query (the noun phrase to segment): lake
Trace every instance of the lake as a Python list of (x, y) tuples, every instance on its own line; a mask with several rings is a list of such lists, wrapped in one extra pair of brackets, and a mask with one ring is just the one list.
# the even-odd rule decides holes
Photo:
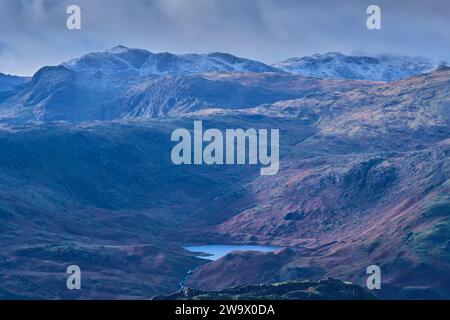
[(217, 260), (231, 252), (236, 251), (249, 251), (266, 252), (270, 252), (275, 251), (283, 247), (271, 246), (249, 245), (205, 245), (201, 246), (185, 246), (184, 249), (192, 252), (199, 253), (203, 253), (208, 255), (199, 255), (198, 257), (214, 261)]

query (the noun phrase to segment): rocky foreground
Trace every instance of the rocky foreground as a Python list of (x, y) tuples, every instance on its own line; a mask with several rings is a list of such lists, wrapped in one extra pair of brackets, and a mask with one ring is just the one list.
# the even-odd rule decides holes
[(175, 293), (163, 296), (156, 296), (152, 300), (371, 300), (376, 298), (373, 295), (357, 285), (330, 278), (316, 282), (310, 281), (290, 281), (277, 283), (243, 286), (217, 291), (205, 291), (197, 290), (186, 287)]

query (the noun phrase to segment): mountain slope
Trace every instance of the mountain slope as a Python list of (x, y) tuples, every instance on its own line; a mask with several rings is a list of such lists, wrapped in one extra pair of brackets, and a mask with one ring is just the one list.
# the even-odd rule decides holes
[(302, 97), (315, 92), (328, 92), (336, 90), (349, 90), (354, 88), (371, 86), (369, 82), (356, 82), (337, 80), (322, 80), (284, 73), (222, 73), (191, 75), (150, 76), (135, 78), (101, 73), (87, 74), (74, 71), (64, 66), (46, 67), (39, 70), (21, 90), (0, 104), (0, 121), (7, 123), (23, 123), (29, 121), (55, 121), (62, 120), (77, 123), (83, 121), (133, 119), (137, 120), (170, 116), (177, 116), (207, 108), (233, 109), (255, 107), (262, 104), (270, 104), (280, 100), (288, 100)]
[(303, 97), (314, 92), (323, 94), (336, 90), (344, 91), (359, 87), (367, 87), (371, 85), (367, 82), (359, 83), (335, 80), (325, 81), (296, 75), (275, 73), (222, 73), (216, 74), (165, 77), (154, 81), (150, 81), (146, 84), (133, 87), (121, 101), (121, 105), (126, 106), (126, 110), (122, 117), (127, 118), (142, 119), (163, 116), (178, 116), (188, 113), (210, 108), (225, 109), (242, 109), (255, 107), (264, 104), (270, 104), (277, 101)]
[(20, 88), (20, 86), (27, 82), (30, 79), (26, 77), (22, 77), (7, 75), (0, 73), (0, 103), (9, 97), (15, 94)]
[(1, 73), (0, 74), (0, 88), (5, 91), (12, 88), (20, 85), (24, 83), (30, 79), (27, 77), (23, 77), (8, 75)]
[[(450, 200), (447, 196), (450, 178), (450, 96), (449, 91), (450, 71), (443, 70), (398, 82), (332, 96), (306, 97), (295, 101), (278, 103), (274, 106), (256, 109), (274, 118), (285, 117), (297, 119), (300, 130), (313, 126), (312, 134), (283, 151), (284, 156), (279, 174), (272, 178), (258, 177), (246, 187), (253, 200), (252, 205), (216, 227), (215, 231), (223, 236), (217, 238), (224, 242), (273, 244), (281, 246), (296, 246), (296, 253), (288, 255), (275, 254), (253, 255), (233, 255), (206, 265), (194, 271), (186, 285), (205, 290), (223, 289), (231, 284), (282, 281), (301, 276), (316, 277), (330, 276), (348, 280), (364, 285), (364, 269), (371, 264), (379, 264), (385, 272), (383, 281), (401, 286), (419, 286), (441, 290), (440, 296), (449, 296), (450, 285), (445, 275), (450, 268), (448, 256), (448, 220), (450, 216)], [(242, 114), (255, 114), (257, 110), (245, 110)], [(228, 277), (211, 277), (219, 272)]]

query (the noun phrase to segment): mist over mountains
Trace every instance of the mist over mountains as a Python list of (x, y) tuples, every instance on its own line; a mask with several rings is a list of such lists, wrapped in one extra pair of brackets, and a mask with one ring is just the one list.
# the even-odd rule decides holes
[[(383, 269), (383, 289), (377, 295), (390, 298), (448, 298), (450, 294), (449, 272), (450, 206), (450, 69), (427, 59), (392, 56), (370, 57), (352, 57), (334, 53), (292, 59), (270, 65), (222, 53), (177, 55), (166, 53), (158, 54), (120, 46), (103, 52), (89, 54), (57, 66), (43, 67), (31, 79), (0, 74), (0, 206), (0, 284), (0, 298), (147, 298), (174, 292), (188, 270), (193, 271), (186, 285), (197, 290), (215, 291), (238, 286), (297, 280), (318, 281), (329, 276), (364, 286), (367, 266), (377, 263)], [(260, 177), (258, 168), (250, 166), (174, 166), (170, 160), (170, 133), (177, 128), (190, 128), (197, 118), (210, 128), (280, 128), (280, 173), (273, 177)], [(284, 247), (277, 252), (234, 252), (214, 262), (209, 262), (182, 248), (187, 244), (264, 244)], [(65, 288), (65, 266), (77, 263), (85, 272), (82, 293), (70, 292)]]

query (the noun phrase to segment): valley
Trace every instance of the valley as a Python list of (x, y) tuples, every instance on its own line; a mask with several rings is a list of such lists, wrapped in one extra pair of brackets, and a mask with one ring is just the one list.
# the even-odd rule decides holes
[[(448, 298), (450, 294), (449, 220), (450, 208), (450, 70), (443, 68), (391, 82), (319, 78), (279, 71), (246, 61), (249, 70), (208, 69), (206, 73), (186, 72), (169, 74), (184, 64), (167, 67), (162, 75), (150, 72), (137, 81), (124, 56), (147, 61), (147, 53), (116, 48), (105, 56), (119, 64), (113, 69), (94, 70), (86, 58), (55, 67), (45, 67), (24, 83), (12, 84), (0, 105), (0, 294), (1, 298), (42, 299), (147, 299), (176, 292), (180, 281), (192, 269), (185, 286), (207, 295), (219, 290), (230, 296), (237, 295), (230, 288), (296, 281), (310, 281), (301, 288), (328, 286), (319, 281), (330, 277), (364, 287), (367, 265), (381, 265), (383, 288), (377, 295), (388, 298)], [(177, 166), (171, 160), (171, 133), (178, 128), (190, 128), (197, 119), (207, 128), (280, 129), (280, 165), (278, 175), (261, 177), (258, 166), (246, 165)], [(183, 248), (187, 244), (281, 247), (273, 252), (233, 251), (211, 262)], [(82, 272), (82, 291), (69, 291), (66, 287), (66, 266), (78, 264)], [(287, 286), (286, 296), (294, 295)], [(252, 296), (254, 288), (244, 294)]]

